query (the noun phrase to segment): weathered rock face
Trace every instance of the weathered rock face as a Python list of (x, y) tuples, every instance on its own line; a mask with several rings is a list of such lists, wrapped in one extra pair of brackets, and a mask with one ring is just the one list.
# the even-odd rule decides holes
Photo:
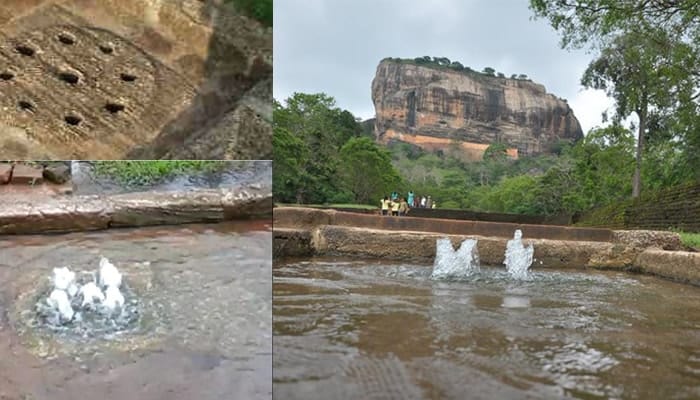
[[(259, 89), (250, 94), (252, 89), (266, 81), (271, 90), (272, 60), (272, 30), (214, 0), (3, 0), (0, 5), (0, 159), (121, 159), (139, 149), (153, 158), (181, 156), (182, 148), (189, 142), (207, 142), (205, 150), (195, 153), (198, 158), (261, 158), (258, 149), (245, 149), (245, 138), (252, 126), (260, 132), (257, 122), (269, 125), (267, 120), (258, 116), (267, 110), (253, 109), (245, 115), (256, 121), (231, 125), (223, 133), (220, 128), (215, 135), (208, 135), (201, 120), (219, 121), (229, 114), (242, 114), (250, 109), (249, 101), (239, 104), (242, 98), (259, 95)], [(207, 154), (206, 148), (227, 149), (219, 154)]]
[(384, 60), (379, 64), (372, 86), (372, 97), (376, 112), (375, 133), (379, 141), (386, 142), (395, 139), (416, 144), (427, 149), (443, 149), (458, 143), (467, 158), (480, 159), (487, 147), (492, 143), (501, 142), (511, 147), (509, 154), (515, 157), (549, 152), (550, 145), (561, 139), (577, 140), (583, 137), (579, 123), (566, 101), (547, 93), (543, 85), (524, 80), (493, 77), (475, 72), (461, 72), (395, 60)]
[(272, 194), (270, 188), (266, 187), (246, 187), (234, 189), (203, 189), (180, 192), (153, 192), (129, 193), (106, 196), (78, 196), (48, 197), (38, 196), (12, 200), (12, 206), (0, 209), (0, 234), (21, 234), (77, 231), (106, 229), (112, 227), (125, 227), (213, 222), (245, 219), (268, 218), (272, 209)]

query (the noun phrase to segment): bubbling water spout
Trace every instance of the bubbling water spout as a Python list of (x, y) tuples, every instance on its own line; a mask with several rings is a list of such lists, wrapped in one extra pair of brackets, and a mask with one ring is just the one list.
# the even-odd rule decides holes
[(119, 288), (122, 284), (122, 275), (112, 263), (106, 257), (101, 257), (99, 264), (99, 282), (97, 282), (96, 273), (91, 273), (93, 280), (78, 282), (76, 278), (76, 273), (72, 271), (68, 267), (54, 268), (51, 280), (53, 284), (53, 290), (45, 303), (39, 302), (40, 313), (44, 314), (51, 325), (58, 326), (65, 325), (82, 320), (82, 312), (96, 312), (106, 317), (112, 316), (117, 311), (124, 312), (125, 299)]
[(463, 241), (458, 250), (455, 251), (449, 238), (442, 238), (437, 240), (436, 245), (436, 254), (431, 279), (457, 279), (469, 277), (480, 271), (478, 251), (476, 245), (478, 240), (468, 239)]
[(504, 263), (506, 266), (507, 270), (513, 278), (519, 279), (523, 279), (527, 277), (527, 272), (533, 261), (534, 247), (531, 243), (528, 247), (523, 246), (522, 240), (522, 234), (521, 230), (516, 230), (514, 234), (514, 238), (508, 241), (506, 250)]

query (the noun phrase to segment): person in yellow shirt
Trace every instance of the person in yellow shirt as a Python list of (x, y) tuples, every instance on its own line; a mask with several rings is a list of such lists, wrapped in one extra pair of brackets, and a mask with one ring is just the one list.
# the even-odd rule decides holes
[(391, 202), (388, 197), (384, 197), (384, 198), (380, 200), (381, 208), (381, 212), (384, 216), (388, 215), (390, 207)]
[(391, 208), (392, 212), (391, 215), (394, 216), (398, 216), (399, 214), (400, 203), (397, 199), (397, 201), (391, 201)]

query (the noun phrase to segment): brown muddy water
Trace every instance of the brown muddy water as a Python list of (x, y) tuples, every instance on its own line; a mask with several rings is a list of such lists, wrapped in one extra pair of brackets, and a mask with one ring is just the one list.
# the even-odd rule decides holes
[[(270, 221), (248, 221), (216, 224), (117, 230), (80, 234), (0, 237), (0, 399), (165, 399), (270, 399), (272, 390), (271, 285), (271, 251), (272, 237)], [(34, 306), (46, 292), (52, 268), (69, 265), (73, 271), (96, 270), (100, 254), (110, 259), (124, 275), (124, 280), (139, 299), (141, 311), (139, 320), (128, 329), (108, 335), (78, 336), (45, 330), (37, 321)]]
[(479, 275), (461, 282), (431, 281), (432, 265), (421, 265), (325, 258), (308, 260), (276, 260), (273, 269), (273, 397), (283, 399), (691, 399), (700, 398), (700, 289), (654, 278), (620, 273), (531, 270), (527, 281), (514, 280), (502, 268), (483, 268)]

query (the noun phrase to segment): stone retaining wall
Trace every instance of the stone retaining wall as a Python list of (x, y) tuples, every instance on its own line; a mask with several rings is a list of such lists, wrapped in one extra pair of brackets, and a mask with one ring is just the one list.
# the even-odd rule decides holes
[(452, 209), (444, 209), (438, 208), (434, 209), (424, 208), (412, 208), (409, 213), (412, 217), (464, 220), (499, 222), (522, 224), (559, 225), (569, 225), (571, 222), (571, 215), (548, 216), (496, 213), (478, 212), (466, 210)]
[[(278, 259), (285, 257), (340, 256), (367, 258), (377, 258), (432, 263), (436, 252), (436, 239), (448, 236), (456, 248), (464, 239), (476, 239), (481, 262), (485, 265), (502, 265), (507, 242), (513, 235), (513, 226), (489, 227), (494, 223), (473, 222), (466, 226), (462, 221), (443, 221), (438, 225), (428, 225), (433, 231), (399, 229), (407, 225), (422, 227), (418, 222), (406, 222), (409, 218), (358, 215), (351, 216), (337, 211), (296, 208), (275, 208), (274, 213), (274, 233), (273, 256)], [(648, 231), (616, 231), (606, 230), (605, 236), (597, 230), (569, 228), (568, 229), (536, 230), (523, 229), (525, 244), (533, 243), (535, 250), (533, 268), (611, 269), (641, 272), (700, 286), (700, 253), (681, 251), (682, 245), (678, 235), (670, 232)], [(464, 228), (465, 232), (457, 233), (460, 228)]]
[(269, 217), (272, 209), (272, 196), (270, 190), (244, 189), (213, 189), (182, 192), (155, 192), (133, 193), (108, 196), (95, 196), (43, 197), (25, 201), (20, 201), (0, 208), (0, 234), (18, 234), (62, 232), (105, 229), (111, 227), (124, 227), (215, 222), (236, 219)]
[[(411, 232), (396, 232), (370, 229), (335, 226), (323, 226), (311, 231), (302, 229), (274, 228), (274, 244), (275, 257), (298, 256), (348, 256), (364, 258), (378, 258), (431, 263), (436, 255), (436, 239), (448, 237), (456, 248), (466, 239), (476, 239), (481, 262), (485, 265), (502, 265), (508, 239), (470, 235), (450, 235), (435, 233)], [(632, 267), (638, 251), (631, 247), (614, 243), (583, 241), (564, 241), (544, 239), (525, 239), (526, 244), (533, 243), (535, 248), (535, 262), (532, 268), (602, 268), (623, 269)]]
[(430, 232), (450, 234), (475, 235), (502, 237), (512, 237), (515, 230), (520, 229), (526, 237), (535, 238), (565, 240), (609, 241), (613, 240), (613, 231), (608, 229), (592, 228), (575, 228), (571, 227), (476, 221), (466, 221), (446, 219), (403, 217), (391, 217), (338, 211), (296, 207), (279, 207), (274, 209), (274, 218), (275, 224), (281, 227), (293, 227), (327, 225), (349, 226), (375, 229)]

